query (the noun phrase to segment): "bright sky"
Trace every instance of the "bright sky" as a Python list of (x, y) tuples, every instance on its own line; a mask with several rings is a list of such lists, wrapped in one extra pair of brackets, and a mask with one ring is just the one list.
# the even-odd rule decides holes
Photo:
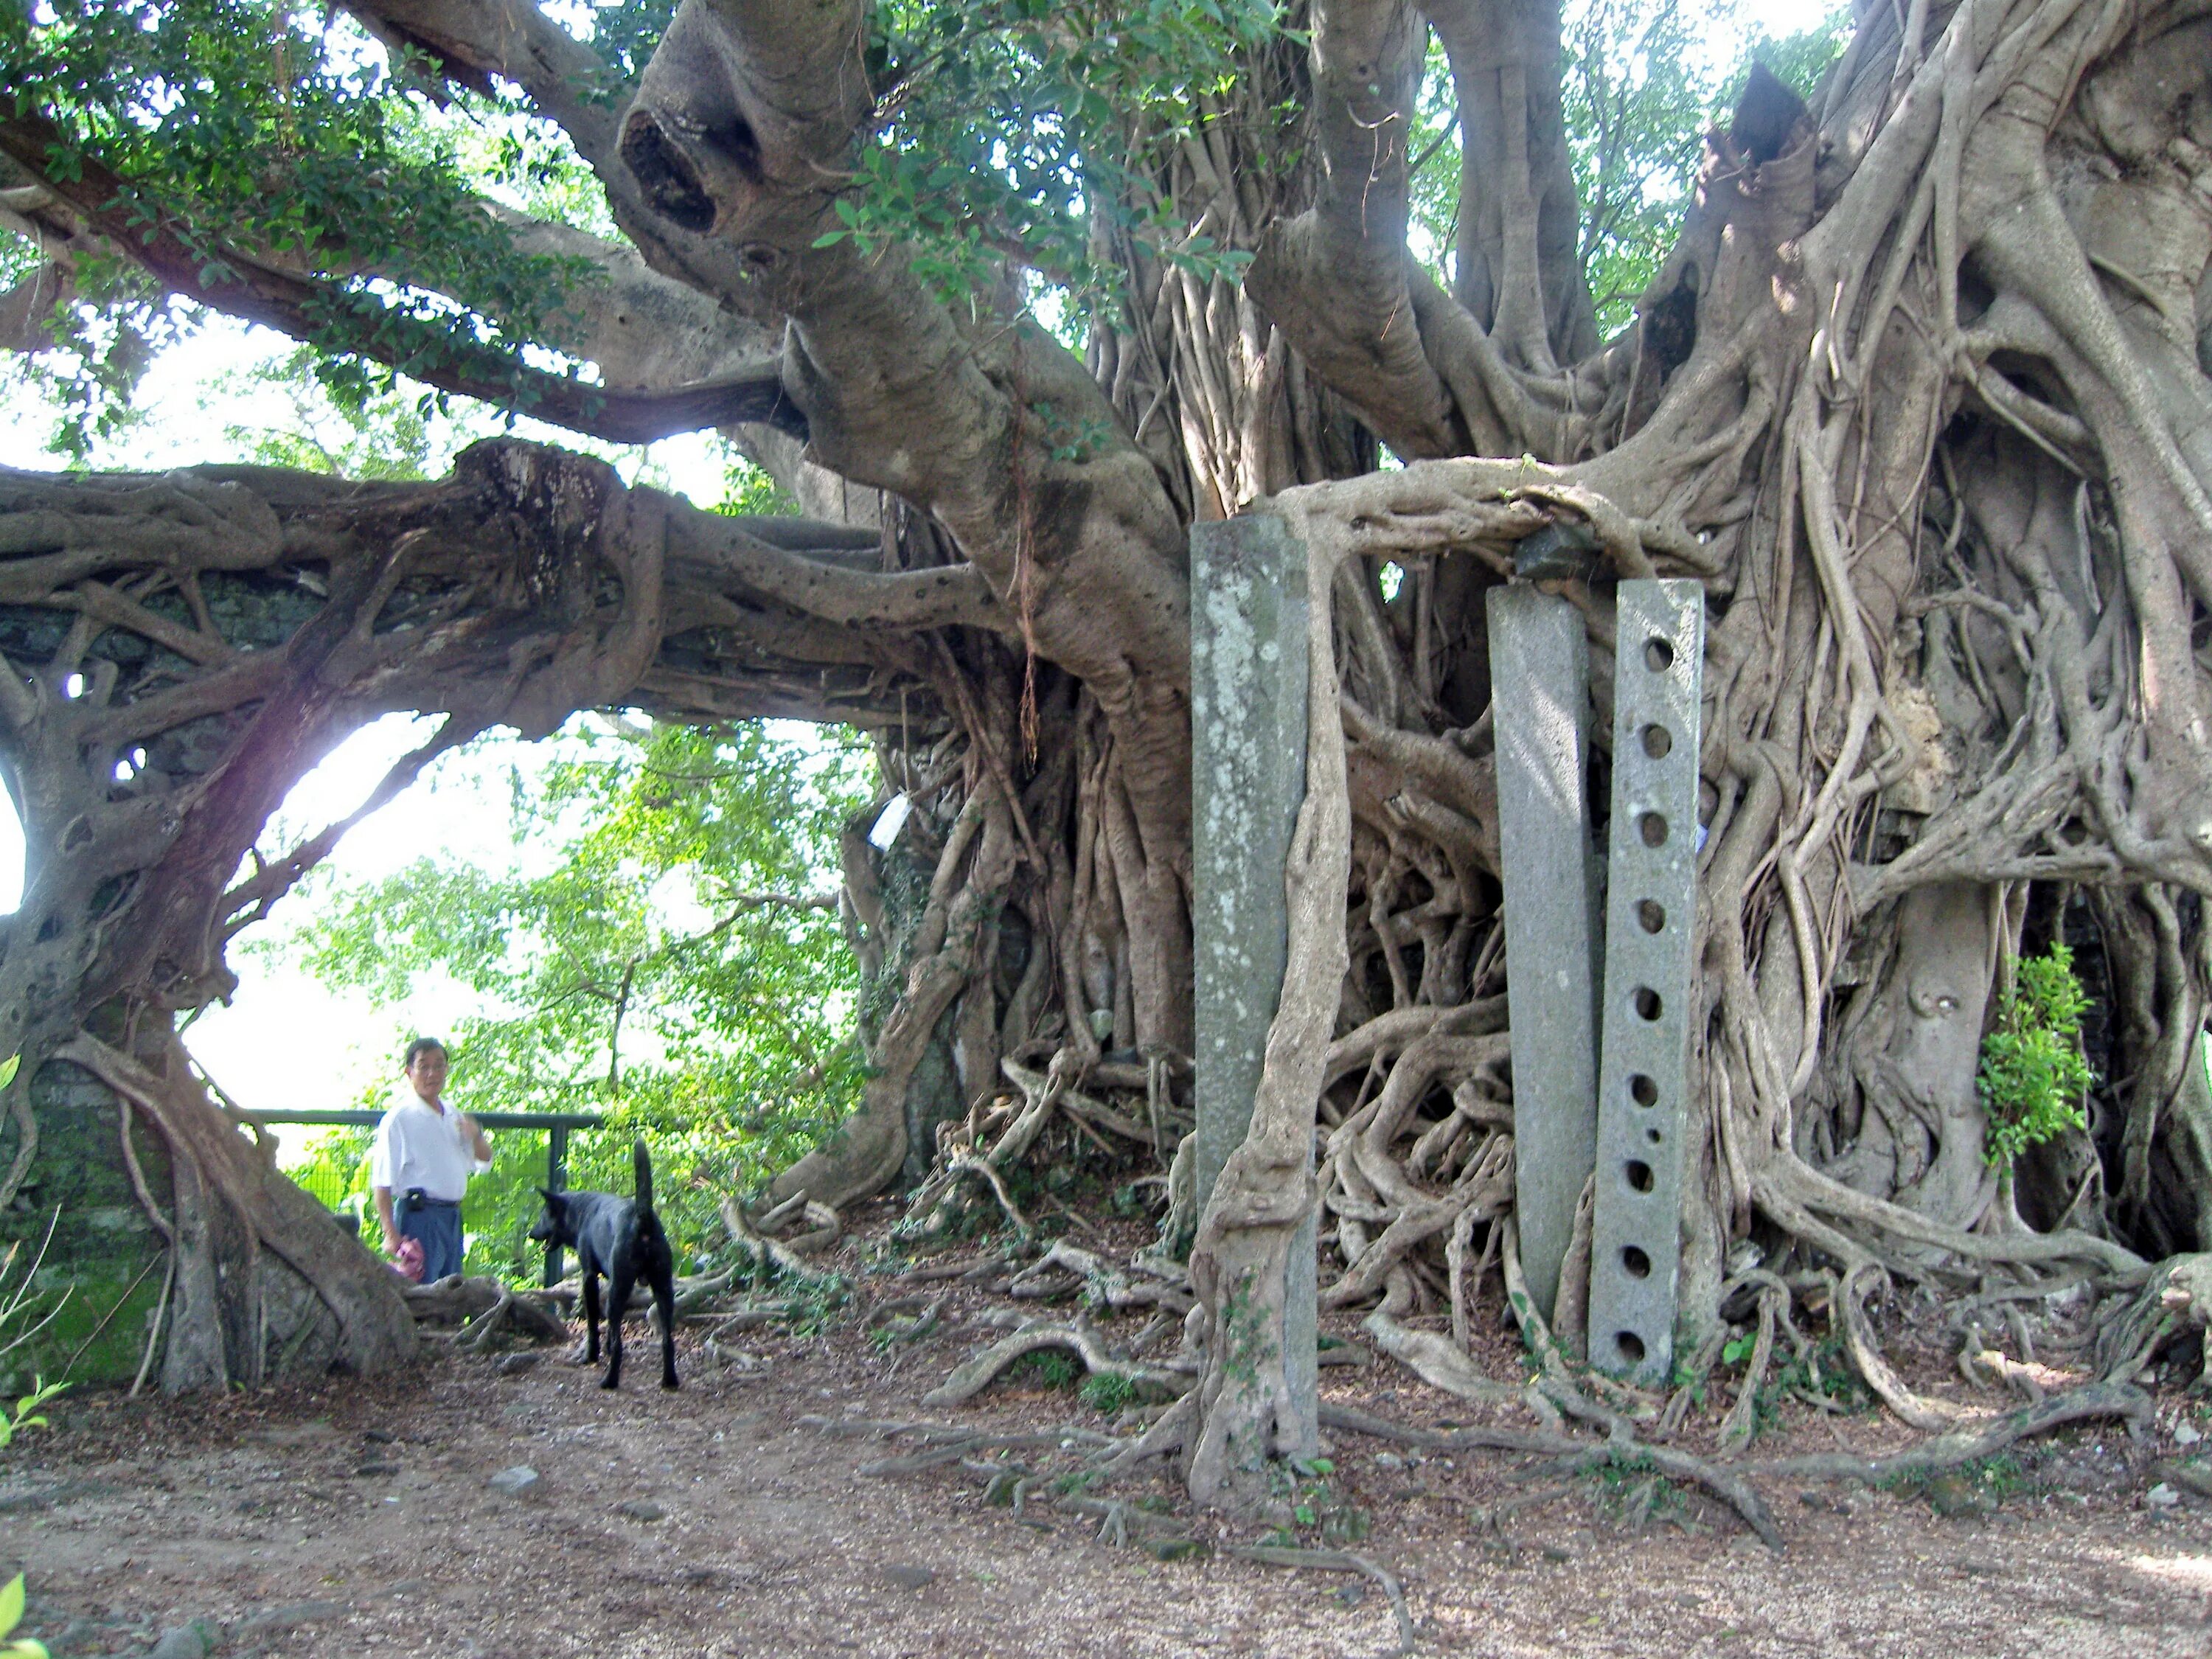
[[(411, 1032), (443, 1033), (463, 1012), (457, 988), (426, 987), (407, 1007), (378, 1012), (361, 995), (334, 992), (300, 975), (279, 973), (251, 949), (234, 948), (231, 963), (241, 982), (233, 1006), (209, 1009), (190, 1030), (188, 1045), (209, 1073), (240, 1103), (252, 1108), (329, 1109), (357, 1105), (364, 1090), (397, 1078), (398, 1047)], [(290, 344), (265, 331), (219, 321), (155, 361), (143, 381), (137, 404), (147, 417), (90, 457), (95, 468), (153, 470), (238, 459), (233, 428), (276, 428), (297, 418), (290, 403), (245, 384), (235, 372), (246, 362), (283, 358)], [(510, 741), (480, 751), (474, 771), (447, 765), (348, 835), (325, 866), (325, 879), (375, 879), (434, 853), (507, 868), (529, 855), (508, 840), (505, 779), (511, 765), (532, 769), (544, 759), (544, 748)], [(293, 790), (280, 818), (307, 834), (355, 809), (395, 759), (418, 743), (422, 722), (395, 715), (353, 735)], [(646, 477), (706, 506), (725, 495), (725, 466), (713, 439), (696, 435), (667, 440), (647, 449), (608, 453), (627, 480)], [(51, 470), (57, 459), (40, 447), (48, 426), (44, 411), (0, 411), (0, 465)], [(1747, 0), (1739, 15), (1778, 38), (1808, 27), (1832, 9), (1832, 0)], [(12, 807), (0, 790), (0, 915), (15, 909), (20, 896), (23, 845)], [(580, 448), (574, 436), (522, 422), (520, 434)], [(465, 1067), (455, 1079), (456, 1097), (466, 1100)]]

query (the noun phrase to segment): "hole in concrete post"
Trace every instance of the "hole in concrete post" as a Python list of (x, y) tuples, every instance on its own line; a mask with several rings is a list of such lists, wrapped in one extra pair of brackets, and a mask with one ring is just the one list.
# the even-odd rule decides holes
[(1648, 668), (1653, 672), (1665, 672), (1673, 666), (1675, 653), (1672, 644), (1662, 637), (1652, 636), (1648, 640), (1644, 648), (1644, 658)]
[(1656, 1022), (1661, 1018), (1663, 1005), (1659, 994), (1649, 987), (1638, 987), (1632, 994), (1632, 1001), (1635, 1012), (1646, 1022)]
[(1620, 1332), (1614, 1339), (1617, 1349), (1623, 1360), (1631, 1365), (1640, 1364), (1645, 1357), (1645, 1346), (1641, 1338), (1631, 1332)]
[(1624, 1248), (1621, 1255), (1623, 1270), (1632, 1278), (1641, 1279), (1648, 1277), (1651, 1269), (1651, 1258), (1642, 1249), (1633, 1245)]
[(1656, 901), (1645, 899), (1637, 902), (1636, 913), (1638, 924), (1646, 933), (1656, 934), (1663, 930), (1667, 919), (1665, 908)]
[(1658, 1098), (1658, 1091), (1656, 1080), (1647, 1074), (1637, 1073), (1630, 1075), (1629, 1090), (1632, 1099), (1638, 1107), (1649, 1108), (1656, 1104)]
[(1644, 843), (1648, 848), (1656, 848), (1665, 844), (1668, 835), (1668, 824), (1664, 816), (1656, 812), (1645, 812), (1638, 818), (1638, 830)]
[(1653, 1190), (1655, 1181), (1653, 1170), (1650, 1165), (1639, 1160), (1629, 1160), (1625, 1166), (1626, 1177), (1631, 1188), (1638, 1194), (1647, 1194)]
[(1662, 1144), (1663, 1138), (1662, 1130), (1655, 1127), (1646, 1129), (1645, 1137), (1648, 1143), (1655, 1146)]
[(1662, 725), (1655, 723), (1644, 726), (1641, 734), (1642, 746), (1646, 756), (1655, 760), (1665, 758), (1671, 751), (1673, 740), (1671, 733)]

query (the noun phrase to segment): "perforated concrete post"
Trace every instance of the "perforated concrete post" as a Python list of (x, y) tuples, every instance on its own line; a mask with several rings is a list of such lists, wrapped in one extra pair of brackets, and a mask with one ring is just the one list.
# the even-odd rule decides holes
[[(1245, 1137), (1287, 963), (1286, 860), (1305, 785), (1309, 686), (1307, 575), (1305, 550), (1281, 519), (1261, 514), (1194, 526), (1191, 534), (1196, 1114), (1194, 1176), (1201, 1213), (1227, 1158)], [(1286, 1333), (1291, 1382), (1306, 1423), (1317, 1422), (1316, 1222), (1310, 1217), (1291, 1248)]]
[(1522, 1267), (1539, 1312), (1551, 1319), (1577, 1205), (1593, 1166), (1596, 1137), (1596, 1052), (1593, 896), (1587, 792), (1589, 713), (1587, 641), (1582, 615), (1572, 605), (1528, 586), (1492, 590), (1488, 604), (1512, 1063), (1516, 1174), (1516, 1209)]
[(1589, 1358), (1597, 1368), (1641, 1384), (1666, 1384), (1672, 1374), (1692, 987), (1704, 605), (1703, 586), (1693, 580), (1626, 580), (1618, 588), (1613, 800), (1589, 1325)]

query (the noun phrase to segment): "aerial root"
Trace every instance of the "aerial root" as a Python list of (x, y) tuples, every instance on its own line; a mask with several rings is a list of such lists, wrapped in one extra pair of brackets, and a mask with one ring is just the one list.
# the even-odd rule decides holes
[(1882, 1357), (1865, 1309), (1859, 1285), (1863, 1275), (1878, 1275), (1883, 1271), (1877, 1263), (1863, 1261), (1848, 1269), (1832, 1296), (1831, 1308), (1853, 1364), (1868, 1385), (1899, 1419), (1913, 1428), (1938, 1432), (1952, 1428), (1960, 1415), (1959, 1407), (1918, 1395), (1905, 1383)]
[(1328, 1571), (1360, 1572), (1377, 1583), (1389, 1599), (1397, 1627), (1400, 1645), (1395, 1651), (1399, 1656), (1413, 1652), (1417, 1636), (1401, 1586), (1395, 1576), (1366, 1556), (1336, 1550), (1266, 1545), (1231, 1547), (1226, 1553), (1238, 1559), (1268, 1566)]
[(2193, 1326), (2203, 1330), (2203, 1368), (2194, 1387), (2212, 1389), (2212, 1253), (2176, 1255), (2160, 1264), (2139, 1292), (2099, 1327), (2094, 1350), (2097, 1372), (2104, 1381), (2130, 1382), (2151, 1365), (2167, 1346)]
[(1749, 1443), (1755, 1426), (1758, 1393), (1763, 1384), (1772, 1351), (1778, 1317), (1786, 1315), (1788, 1290), (1776, 1283), (1760, 1285), (1758, 1304), (1759, 1328), (1736, 1397), (1723, 1423), (1717, 1437), (1717, 1446), (1723, 1455), (1734, 1454)]

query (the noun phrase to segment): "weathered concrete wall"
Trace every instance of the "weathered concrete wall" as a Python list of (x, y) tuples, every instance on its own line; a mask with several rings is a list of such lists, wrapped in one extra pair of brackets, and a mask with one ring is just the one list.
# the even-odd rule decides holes
[[(32, 1285), (41, 1314), (59, 1304), (56, 1317), (40, 1334), (0, 1358), (0, 1395), (21, 1395), (36, 1377), (84, 1382), (129, 1381), (139, 1366), (163, 1283), (166, 1246), (135, 1195), (120, 1152), (119, 1103), (102, 1084), (76, 1066), (55, 1061), (44, 1067), (30, 1084), (30, 1099), (39, 1128), (39, 1152), (23, 1186), (0, 1218), (0, 1254), (14, 1244), (19, 1251), (10, 1284), (37, 1254), (51, 1223), (53, 1233)], [(158, 1138), (140, 1131), (133, 1140), (142, 1170), (157, 1201), (170, 1191), (169, 1159)], [(0, 1170), (11, 1164), (20, 1131), (10, 1120), (0, 1124)], [(16, 1333), (0, 1333), (1, 1345)]]

